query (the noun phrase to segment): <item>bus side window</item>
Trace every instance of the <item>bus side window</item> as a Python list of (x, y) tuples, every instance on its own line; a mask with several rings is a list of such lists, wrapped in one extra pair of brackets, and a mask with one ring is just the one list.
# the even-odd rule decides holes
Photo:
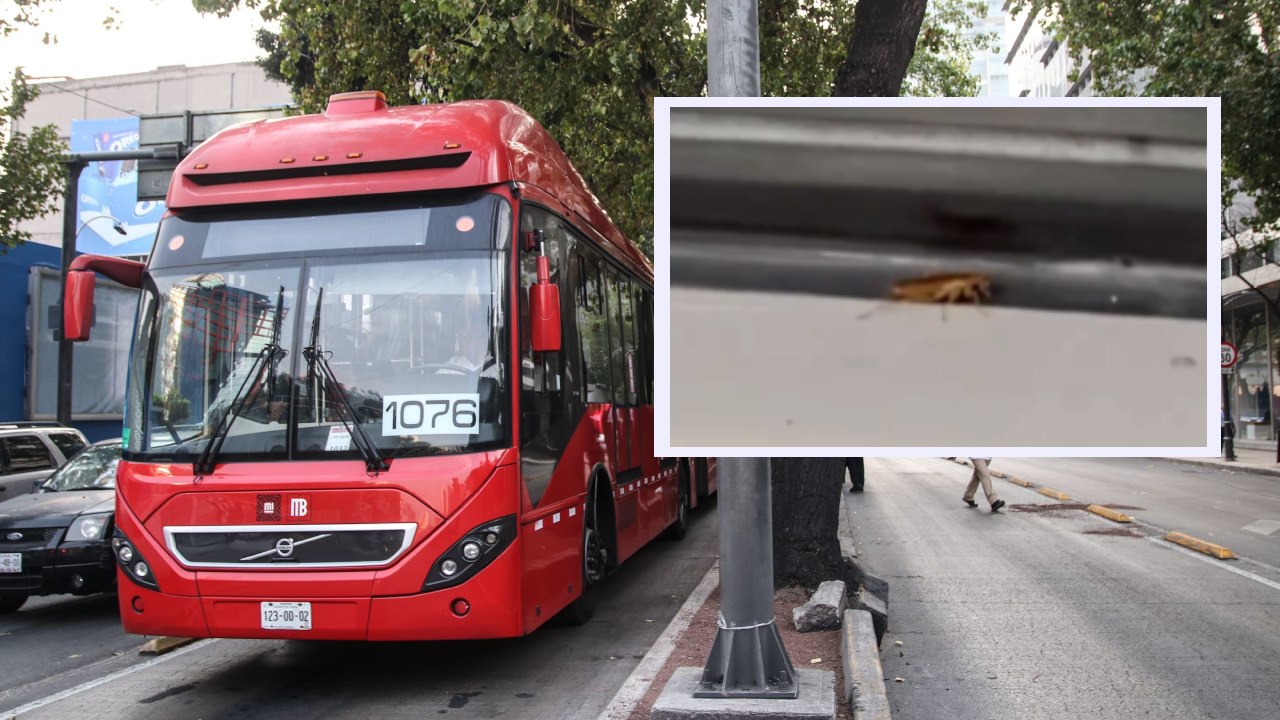
[(655, 405), (654, 388), (655, 363), (654, 350), (654, 330), (655, 322), (653, 298), (653, 293), (645, 289), (642, 293), (643, 300), (641, 313), (642, 335), (642, 351), (645, 361), (646, 373), (644, 385), (647, 393), (647, 402)]
[(617, 270), (611, 265), (605, 265), (607, 305), (606, 309), (609, 325), (609, 334), (610, 360), (612, 383), (612, 400), (615, 405), (626, 405), (625, 345), (623, 341), (622, 315), (619, 289), (620, 283)]
[[(521, 358), (521, 430), (522, 442), (527, 442), (545, 434), (563, 418), (565, 409), (561, 377), (563, 352), (533, 353), (531, 346), (528, 299), (528, 290), (537, 280), (536, 266), (539, 249), (528, 251), (523, 250), (520, 264), (521, 290), (519, 295)], [(549, 260), (549, 282), (561, 285), (560, 259), (563, 231), (558, 218), (539, 208), (528, 205), (522, 214), (521, 236), (534, 229), (544, 229), (544, 247)]]
[(601, 264), (599, 256), (585, 243), (580, 243), (581, 279), (581, 299), (578, 310), (579, 335), (581, 339), (587, 403), (605, 403), (611, 400), (611, 388), (609, 362), (608, 324), (606, 315), (601, 275)]
[(639, 379), (639, 359), (636, 354), (634, 296), (632, 283), (624, 276), (620, 276), (619, 281), (620, 310), (622, 316), (623, 354), (623, 388), (625, 392), (626, 404), (633, 406), (638, 404), (637, 400)]

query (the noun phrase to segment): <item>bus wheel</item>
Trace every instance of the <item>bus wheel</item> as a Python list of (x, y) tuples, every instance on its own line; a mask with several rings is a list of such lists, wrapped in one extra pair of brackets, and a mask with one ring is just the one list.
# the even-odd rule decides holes
[[(559, 614), (558, 620), (565, 625), (578, 626), (586, 624), (593, 616), (598, 600), (598, 585), (605, 575), (607, 563), (607, 554), (600, 535), (593, 526), (595, 520), (591, 519), (584, 523), (582, 554), (582, 574), (583, 582), (581, 594)], [(589, 518), (595, 518), (593, 513)]]
[(672, 524), (667, 527), (662, 536), (666, 540), (678, 541), (684, 538), (687, 533), (690, 497), (690, 480), (688, 475), (687, 464), (681, 463), (678, 484), (679, 488), (678, 505), (676, 517)]

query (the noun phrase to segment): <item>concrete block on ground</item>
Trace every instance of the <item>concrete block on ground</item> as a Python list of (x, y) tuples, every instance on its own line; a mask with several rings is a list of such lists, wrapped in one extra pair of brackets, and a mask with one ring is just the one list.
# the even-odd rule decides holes
[(882, 641), (888, 625), (887, 604), (880, 598), (864, 590), (855, 609), (869, 612), (873, 623), (877, 645)]
[(846, 608), (847, 600), (845, 582), (838, 580), (822, 582), (808, 602), (803, 605), (793, 609), (793, 624), (799, 632), (834, 630), (840, 627), (843, 613)]
[(889, 590), (887, 581), (873, 575), (863, 572), (862, 584), (865, 591), (877, 597), (886, 607), (889, 601)]
[(694, 698), (693, 694), (697, 688), (703, 672), (702, 668), (678, 667), (653, 706), (650, 715), (651, 720), (739, 720), (744, 718), (759, 720), (830, 720), (835, 718), (835, 680), (833, 671), (810, 669), (797, 669), (799, 696), (793, 699), (717, 698)]
[(856, 720), (891, 720), (890, 708), (887, 697), (872, 616), (865, 610), (846, 610), (842, 627), (842, 664), (845, 694), (844, 702), (853, 704), (853, 715)]

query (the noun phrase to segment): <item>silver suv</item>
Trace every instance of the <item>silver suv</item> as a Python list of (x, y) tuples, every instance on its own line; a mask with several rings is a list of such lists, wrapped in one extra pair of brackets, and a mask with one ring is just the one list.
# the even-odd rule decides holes
[(52, 422), (17, 422), (13, 423), (0, 423), (0, 501), (32, 492), (50, 475), (89, 443), (78, 430)]

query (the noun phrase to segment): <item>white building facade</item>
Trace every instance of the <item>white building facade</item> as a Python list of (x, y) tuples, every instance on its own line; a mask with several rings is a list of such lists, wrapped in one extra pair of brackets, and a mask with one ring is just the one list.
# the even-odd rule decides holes
[[(164, 67), (151, 71), (117, 76), (80, 79), (40, 79), (34, 82), (41, 90), (40, 96), (28, 106), (25, 117), (15, 123), (15, 129), (26, 132), (32, 127), (54, 124), (64, 142), (70, 140), (74, 120), (103, 120), (169, 113), (269, 108), (281, 107), (292, 103), (288, 86), (267, 77), (263, 69), (253, 61), (197, 67), (177, 66)], [(22, 228), (31, 233), (33, 242), (47, 245), (62, 246), (62, 214), (60, 210), (43, 218), (24, 224)]]

